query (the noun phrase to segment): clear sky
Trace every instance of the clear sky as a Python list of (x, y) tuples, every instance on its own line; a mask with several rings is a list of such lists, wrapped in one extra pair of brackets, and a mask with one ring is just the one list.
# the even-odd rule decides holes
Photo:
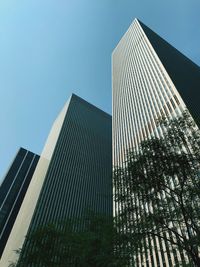
[(199, 65), (200, 65), (200, 0), (59, 0), (0, 0), (0, 123), (1, 127), (0, 134), (0, 181), (20, 146), (40, 154), (52, 124), (65, 102), (73, 92), (111, 114), (111, 55), (112, 51), (135, 17), (138, 18)]

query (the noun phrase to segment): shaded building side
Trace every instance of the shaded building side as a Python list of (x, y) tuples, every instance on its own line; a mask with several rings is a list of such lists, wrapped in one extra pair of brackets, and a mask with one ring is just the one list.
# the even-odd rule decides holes
[(0, 257), (2, 254), (5, 246), (8, 239), (14, 223), (20, 208), (28, 187), (37, 164), (38, 160), (39, 160), (39, 156), (23, 148), (20, 148), (11, 165), (1, 185), (0, 190)]
[(17, 257), (12, 251), (19, 248), (23, 245), (23, 252), (30, 249), (28, 242), (24, 241), (24, 236), (28, 235), (38, 227), (50, 223), (58, 223), (69, 218), (77, 218), (82, 216), (88, 209), (105, 215), (112, 216), (113, 210), (112, 185), (112, 129), (111, 116), (77, 96), (73, 94), (55, 121), (42, 153), (22, 207), (20, 214), (17, 219), (8, 244), (2, 257), (2, 265), (7, 266), (9, 261), (15, 261)]

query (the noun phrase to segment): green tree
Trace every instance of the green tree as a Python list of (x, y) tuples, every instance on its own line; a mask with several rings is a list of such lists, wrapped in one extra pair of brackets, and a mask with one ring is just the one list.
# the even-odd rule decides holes
[(119, 254), (119, 252), (116, 248), (115, 244), (120, 242), (121, 238), (114, 225), (113, 218), (109, 218), (107, 216), (96, 214), (89, 212), (80, 219), (68, 220), (64, 222), (55, 224), (50, 224), (36, 229), (31, 235), (27, 236), (28, 249), (19, 250), (19, 261), (15, 265), (13, 264), (10, 266), (25, 267), (33, 266), (48, 267), (68, 267), (72, 266), (81, 267), (125, 267), (127, 260)]
[(193, 120), (186, 110), (182, 116), (170, 120), (164, 119), (158, 122), (158, 127), (162, 137), (152, 137), (141, 142), (139, 146), (128, 153), (127, 160), (122, 167), (116, 167), (114, 172), (115, 200), (122, 206), (118, 215), (118, 225), (119, 229), (123, 229), (127, 236), (127, 247), (132, 246), (136, 256), (139, 251), (145, 253), (145, 245), (147, 249), (151, 247), (150, 240), (157, 238), (169, 244), (180, 251), (185, 251), (189, 258), (191, 266), (200, 266), (200, 132)]

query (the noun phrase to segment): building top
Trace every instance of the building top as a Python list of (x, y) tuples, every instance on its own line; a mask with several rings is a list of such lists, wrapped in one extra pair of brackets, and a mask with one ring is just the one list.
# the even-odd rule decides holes
[(163, 65), (171, 80), (180, 94), (188, 109), (196, 120), (198, 122), (200, 115), (199, 111), (200, 95), (200, 67), (166, 41), (142, 22), (136, 18), (130, 26), (127, 31), (121, 39), (117, 46), (113, 52), (113, 58), (116, 52), (117, 53), (120, 48), (120, 44), (124, 43), (128, 44), (127, 40), (133, 33), (132, 29), (135, 28), (135, 25), (140, 28), (140, 39), (135, 38), (136, 45), (141, 42), (142, 38), (145, 38), (148, 44), (151, 51), (153, 51), (154, 56), (157, 55), (156, 59), (159, 65)]
[(72, 92), (71, 98), (73, 98), (79, 101), (80, 102), (87, 104), (87, 105), (92, 107), (94, 109), (102, 113), (103, 114), (104, 112), (105, 116), (111, 117), (111, 115), (99, 108), (92, 104), (80, 97), (73, 93)]

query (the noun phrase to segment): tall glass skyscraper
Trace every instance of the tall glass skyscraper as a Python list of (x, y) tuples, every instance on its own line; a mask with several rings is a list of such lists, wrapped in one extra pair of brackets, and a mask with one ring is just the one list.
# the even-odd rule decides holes
[(0, 266), (7, 267), (9, 261), (15, 260), (16, 256), (14, 250), (23, 246), (24, 239), (25, 235), (39, 226), (51, 223), (55, 223), (69, 218), (80, 217), (88, 209), (111, 216), (113, 211), (112, 194), (112, 167), (111, 116), (77, 96), (73, 94), (63, 109), (54, 123), (42, 153), (32, 180), (28, 190), (4, 252), (1, 259)]
[[(140, 142), (148, 137), (153, 136), (159, 137), (161, 134), (160, 130), (157, 126), (156, 121), (162, 117), (172, 118), (180, 114), (186, 107), (195, 119), (199, 119), (200, 87), (200, 68), (141, 22), (135, 19), (114, 50), (112, 57), (113, 113), (113, 162), (114, 166), (122, 166), (125, 160), (127, 151), (137, 147)], [(184, 262), (188, 258), (179, 251), (167, 252), (166, 243), (156, 239), (154, 243), (154, 249), (151, 250), (148, 258), (143, 255), (138, 255), (134, 266), (174, 266), (178, 262)], [(120, 209), (120, 203), (115, 203), (115, 210), (116, 214)]]
[(23, 148), (20, 148), (15, 157), (4, 178), (0, 187), (0, 258), (1, 256), (9, 236), (18, 213), (29, 185), (35, 169), (39, 160), (39, 156)]

